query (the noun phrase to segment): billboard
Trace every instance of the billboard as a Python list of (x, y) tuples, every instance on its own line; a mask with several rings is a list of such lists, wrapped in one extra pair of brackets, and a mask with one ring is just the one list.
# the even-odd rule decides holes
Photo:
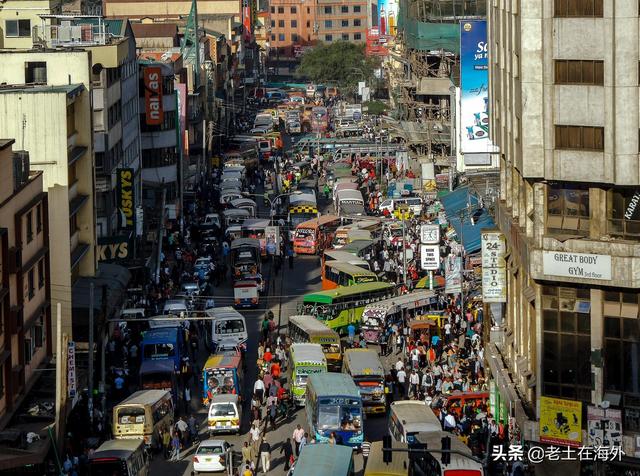
[(460, 21), (460, 71), (461, 83), (460, 116), (461, 130), (460, 149), (463, 154), (470, 153), (486, 153), (490, 151), (489, 131), (488, 88), (488, 64), (486, 20)]
[(540, 442), (558, 445), (580, 447), (582, 439), (582, 402), (550, 397), (541, 397), (540, 402), (540, 411), (539, 428)]
[(445, 261), (445, 292), (448, 294), (462, 293), (462, 257), (450, 253)]
[(161, 125), (164, 119), (162, 99), (163, 94), (162, 89), (162, 72), (159, 66), (154, 67), (149, 66), (143, 68), (143, 74), (145, 90), (145, 120), (147, 125)]
[(482, 291), (483, 301), (487, 303), (501, 303), (507, 301), (506, 257), (506, 242), (504, 234), (497, 231), (483, 231), (481, 235), (482, 278)]
[(182, 148), (184, 156), (187, 156), (189, 152), (189, 141), (188, 134), (186, 130), (187, 100), (187, 85), (183, 83), (178, 83), (175, 87), (178, 93), (177, 97), (178, 99), (178, 108), (180, 123), (180, 135)]
[(134, 224), (135, 198), (133, 181), (134, 179), (134, 169), (130, 168), (119, 168), (117, 171), (117, 199), (116, 203), (120, 212), (120, 229), (127, 230), (134, 230)]
[(603, 446), (607, 447), (616, 446), (622, 446), (622, 412), (618, 409), (607, 408), (605, 409), (591, 405), (587, 406), (587, 423), (588, 445), (596, 447)]

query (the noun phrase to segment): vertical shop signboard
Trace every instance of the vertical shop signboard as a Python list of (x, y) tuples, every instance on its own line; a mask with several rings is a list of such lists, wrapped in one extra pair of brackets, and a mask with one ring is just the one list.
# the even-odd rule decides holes
[(507, 299), (506, 268), (506, 242), (504, 234), (498, 231), (483, 230), (481, 236), (482, 276), (482, 289), (483, 301), (486, 303), (505, 303)]
[(143, 68), (143, 75), (145, 91), (145, 120), (147, 125), (162, 125), (164, 118), (163, 105), (162, 101), (163, 97), (162, 86), (162, 69), (158, 66), (149, 66)]
[(120, 212), (120, 229), (125, 230), (135, 230), (135, 204), (134, 179), (134, 168), (119, 168), (117, 171), (117, 205)]
[(445, 292), (449, 294), (456, 294), (462, 292), (462, 257), (450, 253), (445, 262)]

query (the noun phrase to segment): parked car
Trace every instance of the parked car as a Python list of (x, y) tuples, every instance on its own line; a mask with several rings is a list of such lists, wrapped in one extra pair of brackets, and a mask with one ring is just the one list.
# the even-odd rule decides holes
[(193, 458), (193, 474), (196, 475), (203, 472), (222, 472), (227, 470), (227, 461), (231, 453), (231, 445), (224, 440), (216, 439), (208, 439), (201, 442), (195, 452)]

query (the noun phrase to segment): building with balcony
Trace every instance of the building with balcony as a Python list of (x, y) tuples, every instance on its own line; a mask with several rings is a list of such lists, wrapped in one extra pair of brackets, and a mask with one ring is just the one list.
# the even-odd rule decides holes
[(330, 43), (336, 41), (346, 41), (365, 44), (368, 29), (377, 25), (377, 0), (351, 0), (347, 1), (325, 0), (316, 0), (316, 25), (317, 39), (325, 43)]
[[(264, 22), (264, 34), (267, 38), (269, 49), (272, 53), (278, 56), (293, 57), (301, 46), (313, 45), (318, 39), (316, 17), (318, 13), (318, 7), (316, 2), (291, 2), (287, 0), (274, 0), (269, 3), (269, 16)], [(263, 35), (261, 28), (255, 35), (258, 40), (258, 34)]]
[[(0, 429), (4, 429), (12, 415), (34, 383), (38, 376), (37, 370), (51, 354), (51, 335), (49, 247), (49, 233), (47, 193), (43, 189), (43, 171), (30, 171), (28, 152), (22, 151), (13, 151), (14, 140), (0, 139), (0, 197)], [(0, 93), (0, 100), (5, 96)]]
[[(488, 10), (491, 130), (492, 140), (500, 149), (501, 188), (496, 220), (507, 241), (507, 279), (508, 297), (503, 316), (495, 316), (495, 331), (485, 354), (507, 406), (516, 409), (514, 414), (526, 440), (538, 441), (542, 438), (536, 422), (546, 410), (542, 397), (560, 398), (584, 407), (601, 405), (621, 416), (624, 469), (638, 468), (640, 449), (640, 215), (640, 170), (639, 149), (640, 109), (638, 55), (638, 3), (622, 2), (545, 0), (538, 2), (520, 2), (519, 9), (493, 1)], [(591, 444), (585, 431), (588, 423), (583, 416), (582, 445)], [(611, 472), (621, 475), (622, 465)]]
[[(6, 0), (0, 3), (0, 49), (24, 49), (31, 48), (33, 43), (33, 32), (35, 27), (41, 25), (43, 21), (39, 15), (49, 15), (62, 13), (63, 0)], [(49, 20), (45, 20), (45, 24), (49, 24)]]
[[(0, 136), (14, 137), (31, 156), (31, 169), (43, 171), (43, 191), (48, 192), (51, 283), (51, 303), (62, 303), (62, 330), (73, 339), (72, 289), (80, 276), (94, 276), (96, 269), (96, 231), (95, 212), (92, 115), (90, 91), (91, 79), (91, 53), (87, 50), (65, 50), (0, 50), (0, 111), (4, 111), (0, 117)], [(31, 76), (36, 71), (47, 80), (35, 82)]]
[(138, 73), (135, 40), (131, 26), (127, 20), (113, 19), (106, 20), (99, 16), (81, 15), (41, 15), (42, 24), (34, 28), (34, 46), (59, 49), (82, 48), (91, 52), (91, 84), (85, 85), (92, 93), (96, 184), (97, 234), (99, 238), (108, 238), (112, 240), (119, 236), (133, 234), (135, 226), (135, 210), (133, 221), (124, 219), (118, 203), (118, 170), (124, 168), (133, 169), (132, 183), (134, 208), (140, 203), (141, 192), (140, 169), (140, 153), (141, 149), (139, 129)]

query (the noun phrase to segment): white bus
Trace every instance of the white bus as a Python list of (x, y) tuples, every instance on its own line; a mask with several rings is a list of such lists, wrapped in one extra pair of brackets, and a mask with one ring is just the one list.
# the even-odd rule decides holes
[(227, 350), (235, 350), (242, 344), (246, 342), (248, 338), (246, 322), (244, 316), (232, 307), (229, 306), (207, 309), (206, 314), (213, 318), (211, 322), (211, 342), (213, 346), (213, 352), (221, 352)]
[(390, 404), (390, 412), (388, 424), (389, 433), (395, 441), (410, 444), (415, 444), (415, 436), (420, 433), (442, 432), (442, 427), (438, 418), (433, 412), (431, 408), (422, 401), (408, 401), (395, 401)]

